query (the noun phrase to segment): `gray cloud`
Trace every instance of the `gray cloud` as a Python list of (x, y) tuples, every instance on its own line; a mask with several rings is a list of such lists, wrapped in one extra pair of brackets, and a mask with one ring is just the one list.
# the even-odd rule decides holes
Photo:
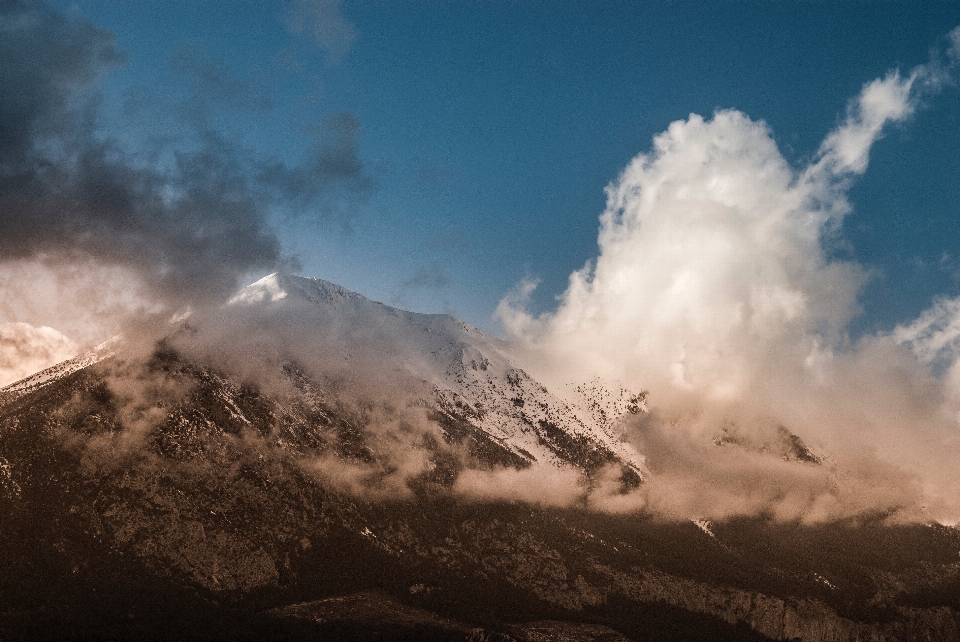
[(286, 16), (286, 22), (291, 31), (296, 34), (307, 32), (319, 47), (325, 51), (329, 63), (334, 65), (339, 64), (352, 46), (358, 35), (356, 26), (344, 17), (341, 8), (342, 0), (296, 0)]
[(160, 311), (221, 301), (250, 273), (292, 266), (269, 222), (273, 205), (282, 205), (286, 211), (312, 210), (320, 220), (354, 214), (352, 207), (340, 205), (372, 187), (355, 147), (359, 123), (351, 114), (338, 114), (323, 121), (301, 164), (291, 167), (244, 148), (218, 129), (217, 108), (267, 111), (271, 106), (264, 88), (232, 73), (226, 65), (191, 47), (178, 47), (171, 58), (172, 82), (179, 83), (178, 91), (161, 96), (148, 89), (131, 93), (126, 117), (148, 119), (178, 101), (180, 122), (162, 121), (166, 130), (134, 153), (98, 131), (99, 83), (106, 72), (124, 62), (111, 34), (77, 17), (66, 17), (37, 2), (5, 2), (0, 9), (0, 96), (0, 220), (0, 261), (5, 267), (40, 262), (49, 267), (89, 264), (121, 268), (134, 276), (145, 297)]
[(265, 213), (247, 186), (210, 150), (182, 157), (170, 175), (132, 165), (117, 146), (96, 137), (97, 82), (109, 67), (122, 61), (111, 35), (79, 19), (67, 19), (40, 5), (21, 2), (5, 5), (0, 14), (3, 36), (0, 93), (18, 98), (5, 102), (0, 118), (0, 213), (4, 233), (0, 241), (0, 257), (3, 261), (54, 256), (67, 261), (90, 257), (131, 268), (162, 298), (186, 303), (226, 293), (236, 287), (238, 277), (248, 270), (272, 268), (280, 260), (280, 244), (265, 223)]
[(0, 67), (0, 83), (4, 98), (0, 105), (0, 149), (4, 179), (18, 170), (29, 171), (35, 165), (38, 142), (74, 138), (88, 126), (92, 103), (91, 91), (107, 67), (123, 63), (124, 58), (116, 49), (112, 35), (83, 21), (71, 21), (26, 1), (13, 1), (0, 5), (0, 55), (4, 63)]
[(260, 163), (256, 170), (256, 180), (277, 199), (291, 204), (300, 211), (311, 209), (322, 221), (335, 221), (347, 227), (356, 213), (358, 204), (366, 198), (376, 184), (360, 157), (357, 139), (360, 129), (360, 119), (348, 112), (340, 112), (323, 118), (314, 130), (307, 132), (311, 140), (299, 164), (292, 167), (275, 160)]

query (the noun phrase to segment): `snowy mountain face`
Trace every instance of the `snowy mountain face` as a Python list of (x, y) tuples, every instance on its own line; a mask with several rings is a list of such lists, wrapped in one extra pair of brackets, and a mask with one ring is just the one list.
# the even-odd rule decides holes
[(241, 290), (228, 305), (241, 314), (252, 311), (270, 318), (272, 325), (288, 328), (298, 324), (305, 335), (294, 340), (324, 345), (324, 361), (342, 360), (362, 364), (374, 362), (379, 370), (428, 384), (448, 432), (453, 425), (469, 425), (522, 462), (531, 465), (571, 465), (588, 472), (609, 464), (621, 465), (638, 481), (642, 476), (643, 457), (618, 437), (617, 422), (621, 415), (640, 411), (641, 398), (621, 390), (616, 404), (593, 388), (581, 387), (582, 408), (551, 393), (522, 370), (510, 355), (508, 345), (449, 315), (429, 315), (403, 311), (375, 302), (326, 281), (273, 274)]
[[(640, 411), (641, 398), (619, 389), (617, 399), (611, 402), (609, 394), (597, 384), (576, 388), (572, 404), (551, 393), (522, 370), (510, 356), (508, 345), (451, 316), (407, 312), (373, 301), (330, 282), (274, 273), (239, 291), (222, 312), (242, 334), (251, 326), (281, 339), (280, 348), (269, 346), (286, 355), (284, 372), (304, 394), (307, 405), (323, 404), (327, 396), (324, 386), (306, 376), (301, 366), (305, 361), (314, 375), (349, 372), (351, 377), (406, 384), (405, 388), (429, 394), (428, 402), (448, 438), (459, 439), (467, 435), (507, 454), (499, 460), (517, 466), (571, 466), (588, 473), (609, 465), (621, 465), (627, 478), (637, 483), (642, 477), (643, 457), (620, 438), (616, 424), (620, 416)], [(0, 389), (0, 404), (116, 354), (121, 343), (117, 338), (75, 358)], [(240, 342), (236, 350), (241, 353), (251, 346)]]

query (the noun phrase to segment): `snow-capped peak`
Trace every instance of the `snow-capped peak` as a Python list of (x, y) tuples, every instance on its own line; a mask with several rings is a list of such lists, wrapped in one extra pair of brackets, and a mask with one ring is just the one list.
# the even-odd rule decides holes
[(349, 354), (346, 360), (358, 367), (365, 362), (375, 362), (378, 370), (411, 377), (432, 387), (441, 410), (451, 417), (474, 426), (515, 455), (532, 463), (571, 464), (588, 467), (620, 462), (640, 472), (643, 458), (620, 440), (612, 426), (615, 420), (613, 404), (600, 419), (575, 407), (528, 376), (506, 342), (488, 336), (468, 324), (449, 315), (407, 312), (376, 302), (330, 282), (275, 273), (245, 287), (227, 305), (240, 315), (248, 305), (280, 321), (284, 328), (296, 327), (299, 334), (291, 343), (316, 346), (323, 344), (327, 360)]
[(315, 302), (322, 301), (349, 300), (374, 302), (370, 301), (361, 295), (333, 283), (321, 279), (300, 277), (278, 272), (269, 275), (242, 289), (228, 301), (228, 305), (263, 303), (271, 303), (288, 297)]

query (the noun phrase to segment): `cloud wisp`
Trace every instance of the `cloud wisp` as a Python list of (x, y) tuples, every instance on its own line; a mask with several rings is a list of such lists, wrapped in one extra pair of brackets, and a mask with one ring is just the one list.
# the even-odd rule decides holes
[(328, 64), (337, 65), (342, 61), (358, 36), (358, 29), (342, 13), (342, 0), (295, 0), (286, 16), (286, 23), (294, 34), (308, 33), (316, 44), (326, 53)]
[[(958, 395), (948, 379), (940, 379), (903, 346), (919, 347), (921, 358), (940, 353), (956, 343), (956, 302), (942, 302), (913, 326), (851, 345), (845, 329), (857, 312), (857, 297), (867, 273), (858, 263), (833, 259), (825, 249), (852, 208), (846, 196), (852, 180), (867, 170), (870, 149), (891, 124), (905, 121), (925, 98), (949, 83), (956, 73), (960, 43), (960, 28), (951, 32), (948, 52), (905, 74), (895, 71), (866, 84), (848, 106), (846, 117), (825, 139), (807, 167), (793, 168), (781, 154), (767, 125), (735, 110), (720, 110), (709, 119), (693, 114), (654, 138), (652, 151), (637, 156), (607, 189), (607, 206), (600, 218), (599, 255), (573, 274), (556, 310), (534, 317), (523, 306), (535, 283), (525, 282), (501, 302), (498, 314), (535, 375), (556, 386), (596, 375), (647, 391), (660, 425), (709, 443), (726, 424), (761, 436), (773, 426), (785, 425), (835, 457), (834, 464), (866, 471), (865, 460), (876, 460), (875, 468), (899, 467), (903, 476), (920, 478), (914, 499), (941, 517), (960, 516), (953, 470), (960, 459), (959, 429), (950, 411)], [(686, 469), (699, 488), (711, 487), (710, 469), (689, 462), (706, 461), (685, 439), (658, 440), (664, 479)], [(757, 475), (753, 488), (780, 483), (784, 476), (742, 463), (729, 469), (737, 475)], [(894, 491), (869, 503), (876, 508), (904, 504), (903, 495)], [(687, 453), (669, 460), (665, 442)], [(743, 498), (746, 489), (728, 489), (727, 499)], [(692, 492), (673, 501), (678, 506), (693, 496)]]

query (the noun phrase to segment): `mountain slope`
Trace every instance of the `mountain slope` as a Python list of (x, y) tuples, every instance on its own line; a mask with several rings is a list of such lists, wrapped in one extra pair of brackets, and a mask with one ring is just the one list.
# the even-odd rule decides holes
[[(183, 323), (144, 356), (119, 348), (109, 357), (20, 388), (0, 408), (0, 639), (271, 639), (603, 640), (960, 640), (960, 530), (938, 525), (890, 525), (881, 514), (819, 525), (777, 523), (763, 517), (700, 523), (664, 521), (640, 512), (613, 514), (515, 501), (475, 502), (456, 493), (455, 480), (466, 469), (496, 470), (503, 466), (590, 471), (607, 464), (605, 426), (565, 420), (566, 414), (608, 417), (643, 400), (615, 390), (591, 391), (577, 408), (545, 393), (513, 364), (505, 346), (452, 318), (399, 312), (323, 282), (275, 276), (243, 291), (217, 315)], [(815, 466), (791, 439), (784, 438), (798, 466)], [(558, 438), (538, 422), (555, 422)]]
[(595, 422), (530, 378), (511, 358), (506, 344), (449, 315), (428, 315), (402, 311), (370, 300), (334, 284), (320, 280), (273, 274), (241, 290), (230, 302), (230, 307), (247, 314), (252, 307), (268, 313), (272, 323), (290, 326), (290, 317), (311, 322), (308, 341), (325, 343), (329, 354), (362, 364), (374, 359), (379, 370), (391, 370), (421, 380), (432, 387), (440, 411), (449, 419), (475, 427), (512, 454), (529, 463), (572, 464), (588, 472), (609, 463), (621, 463), (639, 478), (644, 460), (631, 446), (618, 439), (614, 417)]
[(113, 355), (119, 346), (120, 338), (114, 338), (98, 345), (92, 349), (77, 356), (54, 365), (0, 388), (0, 406), (21, 396), (51, 383), (72, 373), (85, 368)]

